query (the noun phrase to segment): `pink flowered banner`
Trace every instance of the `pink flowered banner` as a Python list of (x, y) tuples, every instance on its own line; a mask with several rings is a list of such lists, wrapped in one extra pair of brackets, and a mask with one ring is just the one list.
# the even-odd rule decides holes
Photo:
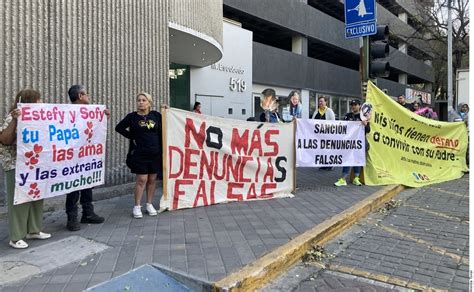
[(17, 104), (22, 114), (18, 119), (17, 136), (17, 155), (15, 179), (15, 190), (14, 205), (32, 201), (48, 198), (103, 184), (105, 175), (105, 148), (107, 128), (107, 118), (104, 112), (105, 105), (34, 104)]

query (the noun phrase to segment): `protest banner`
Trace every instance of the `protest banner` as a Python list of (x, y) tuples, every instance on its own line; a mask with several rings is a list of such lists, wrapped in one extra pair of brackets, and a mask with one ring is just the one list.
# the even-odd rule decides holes
[(105, 148), (107, 128), (107, 118), (104, 113), (105, 105), (76, 105), (54, 104), (18, 104), (21, 114), (18, 119), (17, 134), (17, 153), (15, 181), (14, 205), (57, 196), (79, 190), (103, 184), (105, 175)]
[(294, 132), (293, 123), (277, 124), (231, 120), (174, 109), (167, 109), (163, 112), (164, 132), (164, 194), (161, 199), (160, 206), (160, 211), (204, 206), (226, 202), (268, 199), (280, 197), (290, 197), (294, 187), (294, 151), (293, 142)]
[(467, 171), (466, 154), (468, 138), (466, 127), (463, 122), (451, 123), (433, 120), (420, 116), (404, 108), (386, 95), (372, 83), (368, 83), (367, 102), (371, 103), (373, 107), (371, 122), (371, 132), (367, 135), (370, 146), (367, 159), (367, 165), (364, 169), (365, 173), (365, 183), (369, 185), (401, 184), (412, 187), (417, 187), (456, 179), (463, 176), (463, 171)]
[(306, 119), (297, 119), (296, 142), (296, 166), (301, 167), (363, 166), (365, 165), (365, 132), (364, 127), (360, 121), (338, 121)]

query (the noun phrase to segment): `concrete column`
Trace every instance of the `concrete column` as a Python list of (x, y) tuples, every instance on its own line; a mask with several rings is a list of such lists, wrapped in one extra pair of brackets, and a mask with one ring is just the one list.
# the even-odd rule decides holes
[(400, 73), (398, 76), (398, 82), (401, 84), (407, 84), (408, 75), (404, 73)]
[(302, 118), (307, 119), (309, 118), (309, 90), (301, 90), (302, 108)]
[(292, 52), (298, 54), (305, 56), (307, 56), (307, 47), (308, 45), (307, 38), (300, 35), (297, 35), (292, 37)]

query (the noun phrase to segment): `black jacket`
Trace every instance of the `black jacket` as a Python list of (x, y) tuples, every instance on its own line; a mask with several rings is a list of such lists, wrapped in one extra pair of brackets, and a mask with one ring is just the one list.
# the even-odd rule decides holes
[(130, 150), (134, 150), (134, 155), (155, 155), (162, 152), (162, 121), (161, 114), (156, 111), (151, 111), (145, 116), (140, 115), (136, 112), (129, 113), (125, 118), (116, 125), (115, 130), (125, 137), (131, 140), (130, 144), (131, 148)]

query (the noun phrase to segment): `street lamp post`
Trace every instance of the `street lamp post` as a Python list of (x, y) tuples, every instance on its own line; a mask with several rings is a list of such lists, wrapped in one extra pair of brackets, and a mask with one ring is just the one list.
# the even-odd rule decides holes
[(447, 58), (448, 62), (447, 67), (447, 82), (448, 82), (447, 86), (447, 90), (448, 112), (453, 109), (453, 89), (452, 58), (452, 30), (451, 1), (453, 0), (448, 0), (448, 26), (447, 37), (448, 47)]

